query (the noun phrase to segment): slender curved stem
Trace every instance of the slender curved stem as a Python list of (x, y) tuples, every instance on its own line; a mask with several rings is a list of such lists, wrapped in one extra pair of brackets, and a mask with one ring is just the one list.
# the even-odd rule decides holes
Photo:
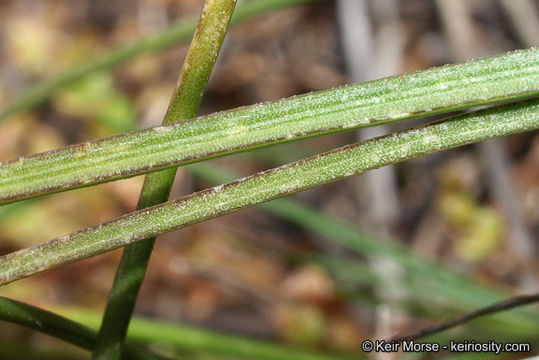
[(259, 173), (232, 183), (215, 187), (169, 203), (132, 213), (109, 222), (58, 238), (34, 247), (22, 250), (0, 257), (0, 285), (68, 263), (99, 254), (145, 238), (181, 228), (225, 214), (360, 173), (375, 168), (431, 153), (497, 137), (539, 129), (539, 99), (470, 113), (423, 127), (412, 129), (341, 148), (284, 166)]
[[(236, 5), (236, 0), (206, 0), (200, 19), (188, 52), (175, 90), (163, 122), (169, 124), (179, 120), (191, 118), (195, 116), (211, 73), (216, 61)], [(135, 304), (153, 248), (155, 236), (142, 241), (126, 246), (113, 284), (96, 346), (93, 355), (94, 359), (120, 359), (122, 347)], [(137, 208), (142, 209), (164, 202), (168, 199), (177, 169), (173, 168), (150, 174), (146, 177)]]
[(488, 306), (478, 309), (441, 323), (426, 327), (408, 334), (395, 336), (389, 339), (388, 342), (394, 341), (399, 342), (407, 340), (412, 340), (432, 335), (463, 324), (480, 317), (515, 308), (524, 306), (532, 303), (539, 302), (539, 293), (516, 296)]
[[(97, 332), (94, 330), (69, 319), (45, 310), (4, 297), (0, 297), (0, 320), (11, 322), (36, 330), (88, 350), (92, 350), (96, 342), (97, 336)], [(142, 348), (127, 345), (125, 350), (125, 359), (164, 359), (161, 357), (153, 354)]]
[[(302, 349), (266, 342), (247, 339), (192, 327), (168, 323), (162, 321), (138, 317), (134, 317), (128, 332), (128, 340), (142, 344), (165, 344), (179, 350), (218, 355), (226, 358), (230, 357), (250, 359), (278, 360), (285, 359), (316, 360), (332, 360), (338, 357), (328, 354), (321, 354)], [(92, 350), (97, 338), (97, 333), (95, 329), (99, 328), (101, 318), (98, 313), (85, 310), (63, 309), (59, 311), (63, 316), (14, 300), (0, 296), (0, 320), (17, 324), (49, 335), (88, 350)], [(124, 358), (145, 360), (154, 359), (165, 359), (141, 347), (126, 344)], [(69, 320), (65, 316), (75, 320)]]
[[(263, 146), (362, 127), (438, 113), (444, 113), (477, 105), (518, 99), (539, 95), (539, 49), (533, 48), (494, 57), (397, 76), (363, 84), (332, 89), (270, 103), (261, 104), (220, 113), (176, 124), (148, 129), (133, 133), (94, 141), (11, 161), (0, 163), (0, 203), (7, 203), (43, 194), (85, 186), (135, 175)], [(182, 117), (173, 116), (173, 121)]]
[[(306, 360), (344, 360), (357, 359), (357, 355), (353, 357), (327, 353), (329, 354), (315, 352), (305, 349), (263, 341), (255, 340), (238, 336), (233, 336), (206, 330), (187, 325), (172, 324), (168, 322), (138, 316), (134, 316), (128, 332), (128, 340), (143, 344), (162, 344), (183, 351), (201, 354), (210, 354), (218, 358), (233, 359), (250, 359), (273, 360), (291, 359)], [(93, 328), (99, 326), (99, 317), (95, 312), (75, 309), (63, 309), (59, 312), (81, 323)]]
[[(72, 69), (58, 76), (44, 81), (29, 90), (0, 111), (0, 121), (19, 112), (26, 111), (46, 101), (59, 91), (74, 84), (86, 76), (99, 71), (107, 70), (130, 60), (141, 54), (158, 52), (191, 38), (196, 26), (197, 19), (193, 18), (188, 20), (180, 21), (164, 31), (133, 43), (116, 48), (105, 54)], [(320, 0), (256, 0), (250, 1), (239, 7), (230, 24), (236, 24), (263, 14), (287, 7), (314, 2)]]

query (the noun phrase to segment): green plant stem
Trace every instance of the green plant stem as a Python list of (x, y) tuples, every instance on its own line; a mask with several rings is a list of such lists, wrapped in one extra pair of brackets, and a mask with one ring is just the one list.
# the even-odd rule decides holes
[[(148, 129), (133, 133), (94, 141), (6, 162), (0, 164), (0, 203), (7, 203), (44, 194), (85, 186), (194, 162), (231, 153), (298, 139), (439, 113), (444, 113), (477, 105), (525, 98), (539, 95), (539, 49), (532, 48), (494, 57), (397, 76), (363, 84), (332, 89), (274, 102), (245, 107), (175, 124)], [(173, 111), (171, 120), (182, 120)]]
[[(143, 317), (134, 316), (127, 335), (129, 340), (145, 344), (162, 344), (182, 351), (200, 354), (208, 354), (225, 358), (233, 358), (271, 360), (293, 359), (306, 360), (357, 359), (357, 356), (352, 357), (314, 352), (306, 349), (270, 343), (271, 342), (253, 340), (237, 336), (233, 336), (196, 328), (192, 326), (175, 324)], [(63, 309), (59, 312), (81, 323), (92, 328), (99, 326), (99, 316), (95, 312), (76, 309)]]
[[(66, 318), (50, 312), (13, 300), (4, 297), (0, 297), (0, 320), (11, 322), (36, 330), (88, 350), (92, 350), (96, 342), (97, 336), (97, 332), (92, 329)], [(161, 357), (153, 354), (142, 348), (129, 345), (126, 346), (125, 359), (164, 359)]]
[[(217, 59), (236, 4), (236, 0), (206, 0), (199, 22), (189, 49), (175, 90), (162, 124), (169, 124), (177, 121), (194, 117), (198, 109), (209, 78)], [(122, 346), (140, 287), (143, 281), (154, 243), (156, 237), (152, 237), (125, 247), (110, 295), (96, 346), (93, 355), (94, 359), (120, 359)], [(146, 177), (137, 208), (142, 209), (164, 202), (168, 199), (175, 176), (176, 170), (174, 168), (150, 174)]]
[(426, 126), (407, 130), (368, 141), (343, 147), (317, 156), (256, 174), (231, 183), (202, 191), (172, 202), (126, 215), (115, 220), (55, 239), (31, 248), (25, 249), (0, 257), (0, 285), (71, 262), (99, 254), (145, 238), (181, 228), (212, 218), (357, 174), (372, 169), (428, 154), (501, 136), (539, 129), (539, 99), (515, 104), (502, 106), (464, 115)]
[[(132, 59), (141, 54), (158, 52), (191, 38), (196, 26), (197, 18), (180, 21), (164, 31), (130, 44), (118, 47), (105, 54), (72, 69), (58, 76), (42, 82), (29, 90), (0, 111), (0, 120), (4, 119), (17, 113), (30, 110), (34, 107), (46, 101), (59, 91), (74, 84), (89, 74), (109, 69)], [(237, 24), (260, 15), (291, 6), (314, 2), (320, 0), (256, 0), (247, 2), (238, 8), (230, 24)]]
[[(129, 327), (128, 336), (129, 340), (141, 344), (162, 344), (179, 350), (200, 353), (219, 355), (223, 357), (233, 357), (251, 359), (279, 360), (284, 359), (319, 360), (327, 360), (336, 359), (336, 356), (319, 354), (307, 350), (227, 335), (188, 326), (178, 325), (140, 317), (134, 317)], [(100, 328), (101, 316), (96, 312), (85, 310), (64, 309), (60, 312), (63, 316), (17, 301), (0, 296), (0, 320), (17, 324), (49, 335), (88, 350), (92, 350), (97, 338), (96, 329)], [(141, 347), (127, 344), (125, 353), (125, 359), (163, 359)]]

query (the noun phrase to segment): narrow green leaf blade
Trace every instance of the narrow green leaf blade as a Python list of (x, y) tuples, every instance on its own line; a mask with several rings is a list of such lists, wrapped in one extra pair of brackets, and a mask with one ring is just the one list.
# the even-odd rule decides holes
[[(330, 354), (321, 354), (307, 350), (285, 346), (278, 344), (242, 338), (193, 327), (167, 323), (162, 321), (139, 317), (134, 317), (130, 325), (128, 336), (129, 340), (150, 345), (158, 343), (181, 350), (195, 352), (201, 354), (213, 354), (229, 357), (252, 359), (278, 360), (285, 359), (318, 360), (329, 360), (338, 358)], [(96, 329), (100, 326), (101, 316), (95, 312), (84, 310), (65, 309), (61, 312), (64, 316), (17, 301), (0, 296), (0, 320), (11, 322), (49, 335), (88, 350), (92, 350), (97, 338)], [(127, 344), (124, 358), (145, 360), (152, 359), (164, 359), (138, 346)]]
[[(128, 333), (128, 340), (150, 344), (161, 344), (181, 350), (198, 354), (210, 354), (218, 358), (235, 359), (281, 360), (285, 359), (304, 360), (345, 360), (358, 359), (357, 356), (346, 356), (327, 353), (319, 353), (311, 350), (251, 339), (243, 337), (227, 335), (186, 325), (168, 323), (164, 321), (135, 316), (132, 320)], [(84, 310), (65, 309), (62, 313), (87, 326), (96, 327), (99, 323), (99, 318), (95, 312)]]
[[(0, 296), (0, 320), (11, 322), (36, 330), (88, 350), (92, 350), (97, 338), (97, 333), (92, 329), (61, 316), (33, 306)], [(125, 351), (125, 358), (143, 360), (149, 360), (166, 359), (151, 353), (144, 349), (127, 344)]]
[(477, 60), (461, 64), (440, 67), (404, 75), (395, 76), (368, 83), (338, 88), (215, 114), (177, 124), (152, 128), (129, 134), (94, 141), (11, 161), (0, 163), (0, 204), (44, 194), (113, 180), (263, 146), (388, 122), (399, 121), (421, 116), (448, 112), (473, 106), (530, 97), (539, 95), (539, 49), (531, 48), (496, 57)]
[(9, 254), (0, 258), (0, 285), (68, 263), (106, 252), (139, 240), (183, 227), (274, 199), (386, 165), (431, 153), (496, 137), (539, 129), (539, 99), (471, 113), (434, 124), (389, 135), (365, 142), (347, 146), (297, 162), (263, 172), (228, 184), (215, 187), (178, 200), (129, 214), (112, 221), (52, 240), (38, 246)]

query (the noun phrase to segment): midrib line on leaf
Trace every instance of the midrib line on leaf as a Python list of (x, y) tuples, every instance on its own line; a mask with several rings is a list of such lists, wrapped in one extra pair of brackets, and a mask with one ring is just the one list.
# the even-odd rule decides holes
[(47, 193), (95, 184), (197, 161), (238, 151), (368, 126), (457, 110), (476, 105), (481, 105), (539, 95), (539, 52), (535, 47), (495, 57), (395, 76), (363, 84), (342, 87), (222, 112), (172, 125), (160, 126), (128, 134), (93, 141), (14, 160), (0, 163), (0, 203), (6, 203)]
[(268, 170), (246, 178), (190, 195), (182, 199), (129, 214), (109, 222), (49, 241), (35, 247), (18, 251), (0, 258), (0, 283), (6, 283), (71, 262), (99, 254), (145, 238), (181, 228), (251, 206), (382, 166), (406, 160), (418, 156), (496, 137), (539, 129), (539, 99), (497, 107), (463, 115), (441, 122), (400, 132), (365, 142), (351, 145), (274, 169)]

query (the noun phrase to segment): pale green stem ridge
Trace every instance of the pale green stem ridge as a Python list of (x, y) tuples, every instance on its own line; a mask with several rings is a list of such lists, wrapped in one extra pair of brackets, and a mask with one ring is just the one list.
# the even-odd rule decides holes
[(360, 173), (364, 171), (395, 163), (419, 156), (496, 137), (539, 129), (539, 99), (471, 113), (423, 127), (412, 129), (341, 148), (300, 161), (254, 175), (228, 184), (215, 187), (178, 200), (126, 215), (115, 220), (55, 239), (37, 246), (12, 253), (0, 258), (0, 283), (6, 283), (68, 263), (106, 252), (139, 240), (183, 227), (287, 195)]
[(539, 95), (539, 49), (531, 48), (496, 57), (477, 60), (461, 64), (445, 66), (403, 75), (399, 75), (359, 85), (347, 86), (263, 104), (240, 108), (166, 126), (152, 128), (128, 134), (94, 141), (6, 162), (0, 164), (0, 203), (6, 203), (43, 194), (124, 178), (166, 167), (172, 167), (230, 153), (303, 138), (433, 114), (448, 112), (473, 106), (530, 97)]
[[(176, 121), (191, 118), (195, 116), (211, 73), (215, 64), (236, 4), (236, 0), (206, 0), (196, 30), (181, 71), (177, 86), (171, 99), (169, 107), (163, 121), (164, 125)], [(122, 345), (125, 338), (138, 293), (142, 284), (155, 239), (152, 237), (136, 243), (126, 246), (122, 257), (110, 295), (95, 349), (93, 355), (93, 359), (120, 359), (122, 351)], [(175, 169), (168, 169), (147, 175), (145, 180), (137, 208), (141, 209), (165, 202), (168, 198), (175, 176)]]
[[(158, 52), (190, 38), (195, 30), (196, 18), (181, 21), (162, 32), (140, 40), (134, 43), (118, 47), (105, 54), (76, 67), (58, 76), (36, 85), (0, 111), (0, 120), (22, 111), (27, 111), (44, 102), (59, 91), (74, 84), (86, 76), (96, 72), (106, 70), (132, 59), (141, 54)], [(247, 2), (236, 11), (231, 23), (235, 24), (269, 12), (291, 6), (313, 2), (318, 0), (256, 0)]]

